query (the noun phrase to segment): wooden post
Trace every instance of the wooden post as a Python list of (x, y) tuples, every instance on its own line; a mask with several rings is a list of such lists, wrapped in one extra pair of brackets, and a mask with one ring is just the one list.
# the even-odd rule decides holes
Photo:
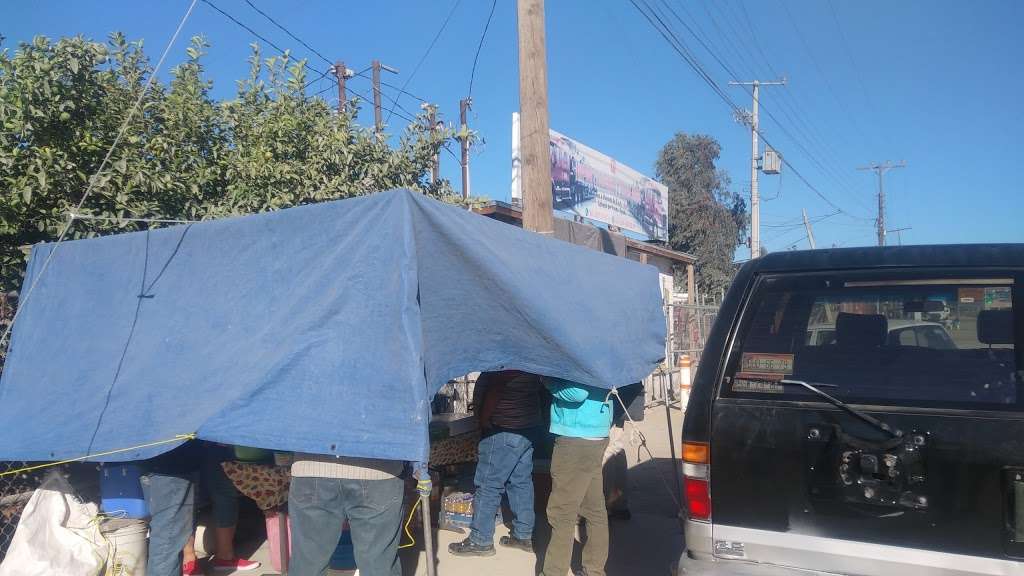
[(520, 138), (523, 211), (523, 225), (525, 229), (547, 234), (553, 233), (549, 122), (548, 117), (545, 34), (544, 0), (517, 0), (519, 42)]
[(460, 129), (462, 184), (462, 195), (464, 199), (468, 199), (470, 195), (469, 166), (469, 138), (467, 118), (467, 112), (471, 107), (473, 101), (469, 98), (460, 100)]
[(695, 268), (693, 263), (689, 263), (686, 265), (687, 277), (687, 302), (690, 304), (696, 304)]
[(377, 133), (381, 132), (383, 128), (381, 92), (381, 64), (379, 60), (372, 60), (372, 77), (374, 105), (375, 123), (375, 129)]
[(344, 113), (346, 106), (346, 68), (343, 61), (339, 60), (335, 62), (334, 69), (334, 73), (338, 83), (338, 100), (339, 98), (338, 109), (339, 113)]

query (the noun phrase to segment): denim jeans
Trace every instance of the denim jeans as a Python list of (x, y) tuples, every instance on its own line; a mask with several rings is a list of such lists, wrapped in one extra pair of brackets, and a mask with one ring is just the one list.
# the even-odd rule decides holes
[(153, 576), (180, 576), (182, 572), (182, 550), (193, 530), (194, 522), (195, 494), (196, 479), (191, 476), (175, 476), (150, 473), (142, 476), (140, 480), (145, 498), (150, 511), (150, 534), (148, 560), (146, 574)]
[(381, 480), (359, 480), (304, 477), (292, 477), (289, 496), (289, 511), (292, 527), (292, 554), (288, 572), (293, 576), (320, 576), (326, 574), (331, 557), (340, 540), (345, 519), (349, 522), (355, 558), (360, 574), (364, 576), (402, 576), (398, 553), (402, 515), (404, 483), (400, 478)]
[(471, 542), (484, 546), (493, 545), (496, 515), (503, 493), (508, 495), (509, 504), (514, 516), (512, 537), (527, 540), (532, 538), (535, 522), (533, 477), (533, 441), (537, 430), (519, 430), (497, 429), (482, 438), (479, 444), (479, 458), (474, 481), (476, 488), (473, 503), (473, 516), (470, 535)]
[(208, 446), (204, 451), (201, 469), (201, 483), (210, 499), (216, 527), (223, 528), (230, 528), (236, 526), (238, 518), (239, 501), (239, 494), (234, 484), (227, 476), (222, 466), (222, 461), (231, 460), (230, 456), (224, 448), (219, 446)]

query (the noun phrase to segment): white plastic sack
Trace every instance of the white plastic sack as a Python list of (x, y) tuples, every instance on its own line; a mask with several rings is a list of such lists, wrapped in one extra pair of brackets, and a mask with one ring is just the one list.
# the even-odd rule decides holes
[(79, 576), (96, 576), (103, 573), (107, 555), (107, 546), (95, 521), (98, 512), (96, 504), (80, 502), (74, 495), (70, 485), (60, 473), (52, 472), (35, 492), (26, 506), (5, 558), (0, 566), (0, 576), (50, 576), (54, 575)]

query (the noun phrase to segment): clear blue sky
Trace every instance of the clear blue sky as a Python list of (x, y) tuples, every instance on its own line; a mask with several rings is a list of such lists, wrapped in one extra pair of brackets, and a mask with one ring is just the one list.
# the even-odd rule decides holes
[[(762, 130), (783, 155), (822, 193), (850, 214), (819, 219), (833, 211), (790, 171), (760, 179), (764, 203), (762, 237), (770, 251), (805, 245), (803, 229), (792, 227), (805, 207), (813, 220), (819, 245), (865, 245), (874, 243), (875, 177), (855, 167), (879, 160), (907, 160), (908, 167), (888, 174), (888, 228), (913, 227), (902, 236), (905, 243), (1024, 242), (1024, 188), (1015, 174), (1023, 163), (1011, 140), (1024, 132), (1021, 108), (1024, 3), (1011, 0), (964, 1), (744, 0), (668, 0), (668, 4), (736, 74), (746, 79), (787, 75), (790, 85), (762, 90)], [(721, 167), (730, 174), (735, 191), (749, 190), (749, 132), (734, 121), (728, 108), (669, 47), (628, 0), (548, 0), (547, 17), (551, 126), (650, 175), (659, 149), (677, 131), (711, 134), (723, 145)], [(383, 0), (379, 2), (276, 2), (251, 0), (318, 51), (359, 71), (375, 58), (400, 69), (401, 74), (384, 80), (400, 86), (412, 72), (455, 0)], [(473, 193), (501, 200), (510, 196), (511, 114), (518, 106), (514, 1), (499, 0), (479, 61), (473, 93), (471, 124), (487, 141), (472, 155)], [(40, 1), (6, 3), (0, 31), (9, 49), (39, 33), (52, 37), (80, 34), (100, 40), (115, 29), (144, 42), (154, 63), (188, 4), (187, 0), (100, 2)], [(458, 120), (458, 100), (467, 94), (473, 55), (492, 3), (485, 0), (461, 0), (449, 25), (407, 91), (438, 103), (446, 120)], [(188, 36), (202, 34), (213, 44), (206, 62), (218, 98), (230, 98), (245, 73), (251, 35), (200, 1), (173, 53), (172, 64), (182, 59)], [(323, 63), (240, 0), (212, 1), (268, 38), (323, 69)], [(694, 52), (716, 82), (723, 85), (731, 78), (659, 0), (650, 0)], [(458, 185), (458, 168), (452, 156), (443, 155), (442, 172)], [(749, 107), (750, 96), (741, 89), (724, 87), (737, 103)], [(368, 95), (369, 81), (357, 77), (350, 86)], [(418, 101), (402, 98), (405, 108), (416, 111)], [(364, 108), (363, 123), (372, 123), (372, 111)], [(400, 131), (402, 121), (393, 117), (394, 132)], [(315, 91), (329, 86), (326, 80), (314, 85)]]

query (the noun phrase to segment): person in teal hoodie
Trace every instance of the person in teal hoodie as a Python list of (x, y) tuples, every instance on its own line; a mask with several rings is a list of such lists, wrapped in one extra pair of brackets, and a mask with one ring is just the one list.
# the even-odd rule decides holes
[(579, 517), (585, 518), (587, 539), (582, 556), (583, 571), (577, 574), (588, 576), (605, 576), (605, 566), (608, 555), (608, 521), (603, 487), (602, 466), (613, 415), (613, 410), (607, 390), (555, 378), (545, 378), (545, 384), (552, 394), (550, 431), (556, 436), (551, 462), (552, 489), (547, 508), (548, 523), (551, 531), (549, 544), (543, 561), (542, 576), (564, 576), (570, 568), (575, 529)]

